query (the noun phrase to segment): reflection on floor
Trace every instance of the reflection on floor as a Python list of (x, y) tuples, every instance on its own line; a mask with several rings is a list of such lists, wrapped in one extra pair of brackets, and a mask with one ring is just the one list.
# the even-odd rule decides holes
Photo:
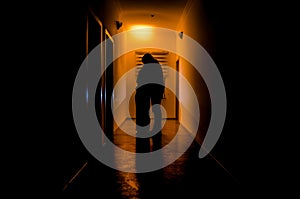
[[(179, 180), (183, 178), (184, 172), (184, 167), (185, 163), (188, 159), (187, 153), (183, 155), (177, 159), (175, 163), (164, 168), (164, 169), (146, 174), (140, 174), (120, 172), (117, 175), (117, 182), (121, 188), (119, 190), (122, 195), (139, 198), (139, 197), (143, 192), (146, 197), (146, 187), (152, 188), (156, 186), (156, 193), (161, 185), (163, 179), (167, 182), (174, 182)], [(136, 140), (134, 137), (130, 136), (120, 129), (118, 129), (115, 133), (114, 143), (121, 148), (128, 151), (135, 152), (136, 150)], [(178, 130), (179, 124), (178, 120), (168, 120), (164, 123), (163, 130), (162, 143), (162, 147), (166, 146), (175, 136)], [(128, 122), (128, 123), (125, 122), (122, 127), (126, 132), (135, 132), (135, 126)], [(193, 149), (196, 156), (200, 147), (195, 144), (189, 149), (191, 153)], [(163, 154), (164, 158), (167, 158), (174, 155), (174, 154), (179, 152), (175, 150), (168, 153)], [(178, 143), (183, 142), (192, 137), (187, 133), (185, 138), (181, 136)], [(152, 148), (154, 140), (150, 139), (151, 147)], [(136, 161), (134, 160), (129, 160), (125, 163), (130, 164), (131, 161)], [(126, 162), (124, 161), (116, 161), (116, 165), (119, 162)], [(150, 189), (147, 194), (151, 193)], [(148, 182), (148, 186), (144, 184)]]
[[(136, 152), (136, 139), (124, 132), (131, 132), (135, 133), (136, 131), (135, 126), (133, 123), (129, 122), (124, 122), (121, 127), (116, 130), (114, 138), (114, 143), (121, 148), (128, 151), (135, 152)], [(174, 137), (175, 136), (179, 126), (179, 122), (176, 120), (165, 120), (162, 122), (163, 126), (163, 132), (162, 130), (163, 135), (162, 142), (162, 146), (164, 146), (170, 142)], [(151, 119), (150, 128), (150, 130), (153, 126), (153, 122)], [(150, 139), (151, 147), (153, 143), (151, 138)]]
[[(232, 196), (235, 192), (239, 185), (221, 166), (217, 164), (215, 160), (209, 156), (203, 159), (198, 159), (198, 154), (200, 147), (196, 142), (192, 142), (188, 150), (173, 163), (161, 169), (146, 173), (131, 173), (118, 171), (110, 168), (93, 159), (88, 161), (88, 163), (64, 191), (65, 194), (72, 194), (70, 193), (93, 195), (100, 198), (142, 199), (151, 198), (199, 198), (205, 194), (212, 196), (218, 192), (219, 187), (227, 187), (222, 193)], [(135, 138), (123, 132), (123, 130), (119, 129), (115, 132), (114, 139), (114, 143), (121, 148), (128, 151), (135, 152)], [(175, 120), (167, 120), (163, 128), (162, 145), (164, 146), (170, 142), (176, 134), (180, 124)], [(116, 161), (116, 164), (125, 164), (129, 165), (136, 160), (133, 158), (125, 160)], [(136, 127), (125, 122), (122, 127), (127, 130), (134, 132)], [(182, 142), (191, 138), (190, 134), (185, 134), (180, 138)], [(167, 156), (173, 155), (168, 152)]]

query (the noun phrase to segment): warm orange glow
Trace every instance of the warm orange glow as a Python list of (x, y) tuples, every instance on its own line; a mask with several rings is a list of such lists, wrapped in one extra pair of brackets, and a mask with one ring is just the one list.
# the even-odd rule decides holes
[(130, 29), (132, 32), (132, 36), (137, 40), (151, 40), (153, 36), (153, 28), (152, 26), (144, 25), (133, 25), (135, 26), (131, 26)]
[(148, 29), (146, 28), (151, 29), (152, 29), (152, 26), (146, 25), (134, 25), (130, 27), (130, 30), (143, 29)]

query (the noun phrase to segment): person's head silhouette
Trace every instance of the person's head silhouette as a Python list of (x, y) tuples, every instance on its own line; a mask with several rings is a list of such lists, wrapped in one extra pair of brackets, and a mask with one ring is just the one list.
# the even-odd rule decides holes
[(148, 53), (144, 54), (144, 56), (142, 57), (142, 61), (144, 64), (151, 63), (157, 63), (158, 61), (149, 53)]

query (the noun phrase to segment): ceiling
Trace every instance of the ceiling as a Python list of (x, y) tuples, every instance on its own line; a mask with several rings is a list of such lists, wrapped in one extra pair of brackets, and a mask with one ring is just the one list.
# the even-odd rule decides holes
[(118, 0), (121, 9), (121, 13), (123, 25), (124, 28), (127, 29), (134, 25), (149, 25), (157, 27), (161, 27), (176, 30), (181, 16), (184, 10), (188, 0)]

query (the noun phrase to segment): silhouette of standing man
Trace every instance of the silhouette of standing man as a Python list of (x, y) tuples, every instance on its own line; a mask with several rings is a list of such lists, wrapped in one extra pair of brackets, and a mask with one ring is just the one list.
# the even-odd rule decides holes
[[(149, 135), (150, 131), (150, 115), (149, 117), (150, 102), (152, 105), (152, 110), (154, 114), (154, 123), (152, 131), (155, 135), (152, 137), (153, 143), (153, 150), (158, 150), (161, 146), (161, 139), (162, 135), (161, 130), (161, 122), (162, 116), (160, 106), (164, 91), (165, 87), (164, 86), (163, 74), (161, 66), (157, 60), (150, 54), (146, 53), (142, 58), (143, 66), (138, 75), (137, 80), (137, 85), (135, 98), (136, 104), (136, 114), (137, 134), (144, 135)], [(137, 138), (137, 150), (141, 150), (138, 152), (146, 152), (150, 150), (150, 140), (147, 138)]]

